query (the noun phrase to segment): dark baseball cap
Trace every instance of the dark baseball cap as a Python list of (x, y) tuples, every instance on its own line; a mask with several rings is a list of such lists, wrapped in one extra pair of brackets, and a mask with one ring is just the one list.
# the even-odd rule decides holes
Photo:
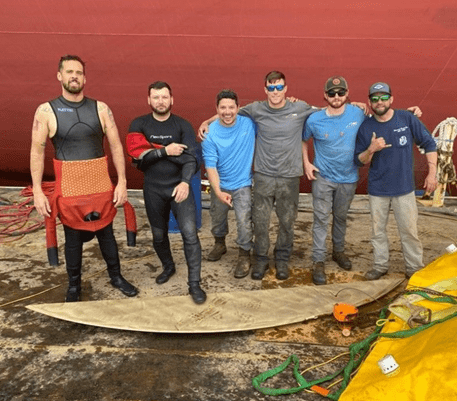
[(334, 76), (329, 78), (326, 82), (324, 86), (324, 91), (327, 92), (332, 89), (340, 88), (348, 90), (348, 86), (346, 80), (341, 76)]
[(381, 82), (377, 82), (372, 85), (369, 90), (369, 96), (375, 93), (384, 93), (391, 94), (391, 91), (390, 87), (387, 83)]

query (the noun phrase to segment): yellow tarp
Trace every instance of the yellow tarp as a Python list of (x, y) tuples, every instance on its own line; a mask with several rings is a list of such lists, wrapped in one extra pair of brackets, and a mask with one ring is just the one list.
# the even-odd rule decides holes
[[(443, 323), (437, 324), (409, 338), (393, 339), (381, 338), (370, 353), (358, 372), (341, 396), (339, 401), (373, 401), (377, 400), (388, 401), (392, 400), (399, 401), (431, 401), (435, 400), (444, 401), (457, 400), (457, 318), (453, 318)], [(416, 286), (427, 287), (439, 281), (457, 277), (457, 254), (448, 254), (441, 257), (413, 276), (409, 281), (408, 288)], [(398, 373), (391, 377), (384, 375), (379, 367), (377, 362), (388, 354), (392, 355), (400, 366)], [(396, 319), (384, 326), (383, 331), (388, 333), (411, 329), (405, 322), (391, 314), (388, 319)], [(453, 305), (421, 300), (418, 304), (433, 310), (441, 310)], [(457, 296), (457, 290), (445, 292)]]

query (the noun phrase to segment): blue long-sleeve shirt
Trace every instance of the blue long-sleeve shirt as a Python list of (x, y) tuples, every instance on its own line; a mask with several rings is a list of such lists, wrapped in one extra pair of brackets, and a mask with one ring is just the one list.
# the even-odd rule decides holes
[(370, 146), (372, 138), (374, 132), (378, 138), (383, 137), (386, 143), (392, 145), (374, 153), (371, 161), (368, 180), (368, 194), (375, 196), (400, 196), (415, 191), (413, 147), (415, 143), (427, 153), (436, 151), (436, 144), (426, 127), (410, 112), (402, 110), (394, 110), (394, 116), (387, 122), (379, 122), (373, 117), (366, 120), (360, 127), (357, 135), (354, 160), (357, 165), (363, 165), (358, 158), (359, 154), (363, 152)]

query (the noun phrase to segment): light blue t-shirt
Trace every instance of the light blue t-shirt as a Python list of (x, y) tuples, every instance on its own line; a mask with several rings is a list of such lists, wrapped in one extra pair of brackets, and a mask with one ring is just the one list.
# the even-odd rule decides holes
[(252, 165), (254, 153), (255, 139), (255, 126), (250, 118), (238, 115), (235, 123), (232, 127), (227, 127), (221, 124), (219, 119), (210, 124), (208, 134), (202, 144), (203, 152), (203, 156), (206, 168), (216, 168), (220, 179), (220, 187), (227, 190), (233, 190), (252, 185)]
[(326, 109), (321, 110), (311, 115), (306, 122), (302, 140), (306, 141), (313, 137), (315, 158), (313, 163), (319, 170), (320, 175), (327, 180), (336, 183), (353, 183), (358, 181), (358, 168), (354, 162), (354, 153), (357, 134), (359, 127), (365, 119), (363, 111), (360, 108), (346, 103), (344, 112), (340, 115), (333, 116), (326, 113)]

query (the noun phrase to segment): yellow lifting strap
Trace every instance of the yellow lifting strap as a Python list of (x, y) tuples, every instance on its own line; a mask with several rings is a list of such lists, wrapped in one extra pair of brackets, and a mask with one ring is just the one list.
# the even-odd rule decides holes
[[(426, 305), (423, 305), (424, 297), (418, 294), (407, 294), (400, 297), (389, 306), (389, 311), (404, 321), (412, 328), (438, 320), (457, 312), (457, 305), (453, 305), (444, 309), (432, 311), (432, 309), (426, 307)], [(427, 290), (431, 290), (429, 295), (433, 298), (439, 297), (441, 295), (433, 294), (433, 291), (442, 293), (446, 291), (450, 291), (457, 290), (457, 277), (453, 277), (435, 283), (426, 287), (414, 288), (422, 290), (427, 294)], [(413, 287), (408, 289), (413, 289)]]

